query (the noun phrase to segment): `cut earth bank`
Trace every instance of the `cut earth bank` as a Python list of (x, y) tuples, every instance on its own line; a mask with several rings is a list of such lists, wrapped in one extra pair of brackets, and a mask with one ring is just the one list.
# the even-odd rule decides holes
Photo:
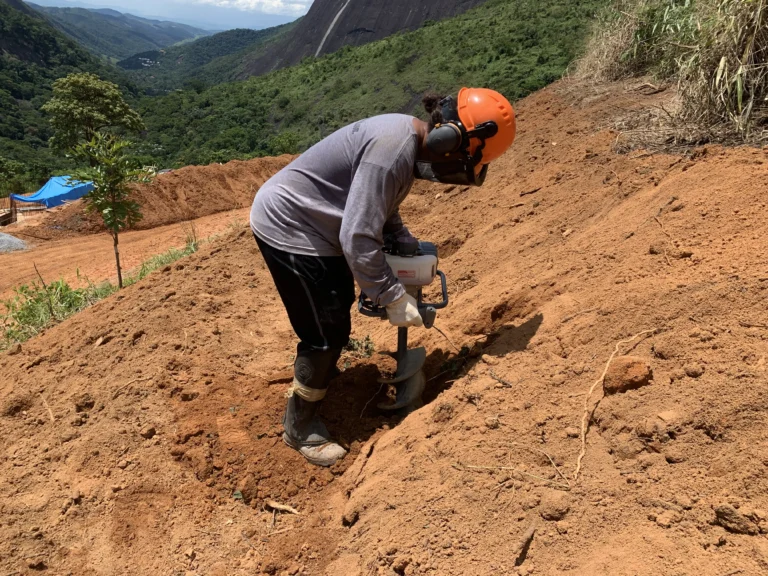
[[(25, 343), (19, 353), (0, 357), (0, 567), (3, 573), (102, 574), (478, 575), (513, 574), (752, 576), (768, 572), (768, 403), (766, 365), (768, 350), (768, 282), (765, 149), (705, 147), (688, 156), (613, 151), (616, 119), (659, 102), (666, 95), (644, 96), (630, 85), (578, 89), (561, 83), (519, 102), (520, 136), (512, 152), (496, 164), (483, 189), (418, 186), (404, 205), (404, 219), (419, 237), (439, 243), (453, 301), (436, 322), (455, 344), (472, 349), (464, 358), (437, 331), (413, 331), (412, 343), (429, 349), (427, 405), (400, 423), (375, 413), (378, 369), (392, 368), (390, 359), (347, 357), (322, 412), (332, 431), (352, 448), (348, 458), (331, 470), (314, 469), (280, 443), (280, 422), (295, 344), (288, 322), (247, 228), (237, 231)], [(646, 330), (655, 330), (620, 348), (653, 371), (636, 379), (639, 388), (604, 397), (595, 411), (581, 474), (574, 480), (586, 391), (598, 380), (617, 342)], [(394, 348), (395, 333), (388, 325), (356, 317), (355, 337), (371, 335), (379, 351)], [(534, 524), (538, 527), (524, 563), (514, 567), (519, 539)], [(273, 510), (276, 503), (293, 506), (300, 515)]]

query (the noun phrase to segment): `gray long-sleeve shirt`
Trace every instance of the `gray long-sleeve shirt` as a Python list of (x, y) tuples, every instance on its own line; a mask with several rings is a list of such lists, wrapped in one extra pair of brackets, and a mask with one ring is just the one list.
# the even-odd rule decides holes
[(290, 253), (317, 256), (344, 256), (361, 288), (370, 299), (383, 306), (401, 297), (405, 291), (386, 262), (382, 249), (384, 233), (407, 234), (397, 209), (413, 184), (418, 140), (411, 115), (389, 114), (363, 120), (341, 129), (315, 145), (265, 183), (256, 195), (250, 215), (251, 228), (260, 239), (272, 246)]

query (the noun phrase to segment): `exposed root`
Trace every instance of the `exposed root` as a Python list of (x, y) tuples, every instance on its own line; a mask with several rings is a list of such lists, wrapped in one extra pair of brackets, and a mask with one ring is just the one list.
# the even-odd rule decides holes
[(269, 537), (288, 532), (294, 529), (294, 527), (288, 527), (272, 532), (268, 533), (265, 537)]
[[(490, 371), (490, 376), (499, 383), (503, 385), (506, 388), (514, 388), (515, 384), (498, 376), (492, 371)], [(520, 382), (519, 380), (518, 385)]]
[(121, 394), (130, 386), (135, 383), (147, 381), (152, 380), (153, 376), (138, 378), (131, 381), (122, 386), (116, 390), (113, 394), (112, 399), (115, 399)]
[(762, 324), (755, 324), (742, 321), (741, 322), (740, 320), (739, 325), (746, 328), (755, 328), (768, 329), (768, 325)]
[(265, 500), (265, 506), (275, 511), (285, 512), (297, 515), (300, 515), (300, 512), (294, 508), (288, 505), (282, 504), (273, 500)]
[(451, 345), (459, 354), (461, 353), (461, 349), (438, 327), (435, 325), (433, 325), (433, 328), (439, 332)]
[(578, 457), (573, 479), (577, 481), (581, 471), (583, 459), (586, 453), (586, 436), (591, 419), (590, 414), (595, 410), (590, 411), (589, 402), (597, 386), (603, 383), (608, 370), (614, 358), (619, 352), (621, 345), (630, 343), (647, 334), (656, 333), (658, 329), (652, 329), (643, 331), (628, 339), (616, 343), (613, 353), (610, 356), (600, 377), (591, 387), (586, 395), (584, 403), (584, 410), (581, 425), (581, 449)]
[(654, 219), (659, 225), (663, 233), (670, 239), (671, 239), (671, 235), (666, 231), (663, 225), (663, 224), (658, 217), (654, 217)]
[(365, 411), (371, 403), (380, 393), (385, 383), (381, 383), (381, 384), (377, 391), (368, 401), (363, 408), (360, 414), (360, 418), (362, 418)]
[(49, 415), (51, 422), (54, 423), (56, 421), (53, 413), (45, 398), (41, 392), (40, 396), (42, 400), (43, 405), (46, 409)]
[(578, 317), (598, 310), (600, 308), (598, 307), (593, 307), (595, 308), (586, 309), (571, 315), (565, 318), (561, 321), (561, 324), (565, 324)]
[(479, 466), (467, 465), (460, 463), (458, 463), (453, 466), (460, 470), (485, 471), (511, 471), (521, 475), (547, 483), (557, 488), (567, 491), (571, 489), (570, 483), (565, 484), (532, 474), (514, 467), (496, 466)]
[(543, 455), (547, 458), (558, 475), (568, 486), (570, 489), (570, 482), (567, 478), (561, 471), (551, 456), (547, 453), (541, 450), (533, 448), (528, 448), (526, 449), (534, 451)]
[(537, 524), (535, 521), (522, 536), (513, 550), (513, 556), (515, 560), (514, 566), (521, 566), (524, 562), (527, 556), (528, 551), (533, 540), (537, 528)]

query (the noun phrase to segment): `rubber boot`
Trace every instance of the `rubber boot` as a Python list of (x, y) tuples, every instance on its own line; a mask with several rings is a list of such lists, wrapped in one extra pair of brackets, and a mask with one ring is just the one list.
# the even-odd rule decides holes
[(346, 450), (332, 440), (326, 428), (316, 414), (321, 402), (309, 402), (294, 394), (289, 399), (283, 422), (285, 430), (283, 437), (285, 444), (299, 452), (310, 463), (318, 466), (327, 467), (334, 464), (346, 455)]

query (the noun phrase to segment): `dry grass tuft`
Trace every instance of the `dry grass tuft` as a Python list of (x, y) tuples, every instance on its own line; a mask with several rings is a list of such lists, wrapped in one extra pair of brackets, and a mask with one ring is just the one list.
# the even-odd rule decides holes
[(585, 54), (575, 67), (574, 76), (581, 81), (602, 82), (649, 74), (660, 81), (673, 81), (677, 83), (678, 100), (672, 110), (652, 110), (624, 134), (625, 139), (653, 147), (680, 147), (716, 142), (731, 144), (768, 142), (768, 0), (618, 0), (599, 17)]

